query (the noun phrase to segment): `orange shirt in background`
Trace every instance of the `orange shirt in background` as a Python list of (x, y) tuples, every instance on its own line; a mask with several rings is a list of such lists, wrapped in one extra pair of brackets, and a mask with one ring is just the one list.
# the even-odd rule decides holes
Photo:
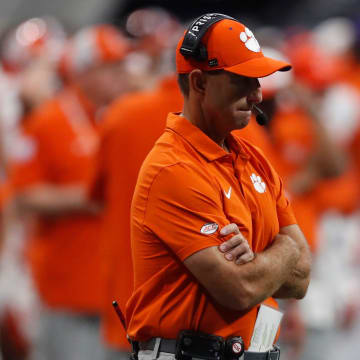
[[(332, 209), (345, 213), (353, 211), (357, 205), (359, 196), (358, 183), (354, 169), (351, 165), (343, 174), (337, 177), (328, 179), (320, 179), (312, 190), (303, 194), (290, 194), (291, 198), (292, 206), (299, 224), (313, 252), (317, 251), (317, 224), (323, 212)], [(275, 148), (280, 156), (279, 159), (282, 163), (281, 168), (281, 174), (286, 185), (296, 173), (306, 166), (308, 160), (315, 148), (315, 130), (313, 126), (312, 120), (304, 111), (299, 108), (294, 108), (287, 111), (279, 111), (274, 117), (271, 122), (271, 132)]]
[(112, 301), (116, 299), (124, 313), (125, 305), (133, 289), (133, 276), (130, 243), (130, 210), (132, 196), (141, 164), (159, 136), (164, 132), (167, 114), (171, 111), (181, 110), (183, 105), (183, 99), (180, 93), (175, 76), (171, 76), (162, 80), (156, 90), (126, 95), (122, 97), (110, 106), (106, 113), (102, 126), (100, 145), (97, 162), (96, 172), (91, 191), (91, 196), (105, 203), (105, 208), (102, 237), (103, 253), (103, 272), (106, 282), (106, 287), (104, 293), (103, 326), (106, 343), (113, 347), (123, 349), (129, 346), (125, 332), (111, 305)]
[[(277, 162), (280, 173), (286, 185), (291, 180), (293, 176), (305, 166), (313, 149), (315, 144), (313, 123), (309, 116), (300, 108), (294, 107), (286, 110), (278, 111), (271, 120), (271, 136), (277, 156)], [(317, 225), (320, 214), (315, 196), (313, 192), (302, 194), (295, 194), (289, 193), (293, 209), (297, 219), (298, 223), (304, 234), (312, 251), (315, 252), (317, 245)]]
[(316, 200), (319, 211), (325, 211), (331, 209), (343, 214), (349, 214), (355, 211), (359, 208), (360, 190), (359, 177), (359, 173), (356, 167), (352, 164), (350, 159), (347, 170), (339, 176), (334, 178), (325, 179), (321, 180), (313, 191), (313, 194)]
[(289, 109), (277, 111), (270, 122), (271, 132), (271, 137), (276, 151), (279, 155), (279, 159), (282, 164), (282, 176), (286, 178), (290, 177), (300, 170), (304, 165), (315, 146), (314, 131), (312, 120), (304, 111), (296, 107)]
[[(36, 110), (24, 121), (23, 134), (10, 165), (10, 179), (14, 192), (20, 192), (37, 184), (66, 185), (88, 185), (94, 164), (94, 157), (98, 144), (98, 136), (94, 126), (94, 110), (80, 92), (74, 88), (68, 88), (52, 100), (46, 103)], [(101, 279), (98, 268), (100, 263), (99, 244), (100, 217), (74, 213), (58, 216), (38, 216), (35, 220), (35, 227), (30, 236), (28, 247), (28, 253), (33, 277), (41, 299), (47, 306), (89, 313), (98, 313), (100, 309), (101, 289)]]
[[(185, 118), (174, 114), (169, 114), (166, 129), (144, 162), (140, 172), (133, 199), (131, 216), (131, 238), (135, 280), (133, 293), (127, 304), (126, 317), (129, 337), (143, 342), (153, 337), (176, 338), (180, 330), (188, 329), (226, 337), (233, 335), (242, 336), (248, 349), (259, 305), (245, 313), (226, 308), (215, 302), (182, 264), (185, 259), (199, 250), (218, 245), (224, 240), (218, 235), (221, 228), (232, 222), (237, 224), (254, 252), (260, 252), (270, 245), (281, 227), (297, 223), (284, 193), (282, 182), (272, 167), (257, 148), (231, 134), (227, 139), (231, 154), (225, 151)], [(264, 302), (276, 307), (276, 301), (271, 298)]]

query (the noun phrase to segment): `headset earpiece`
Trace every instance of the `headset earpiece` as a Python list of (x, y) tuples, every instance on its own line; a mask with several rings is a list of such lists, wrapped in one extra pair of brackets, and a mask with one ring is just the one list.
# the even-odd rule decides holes
[(206, 47), (201, 43), (200, 44), (198, 48), (198, 54), (197, 58), (198, 58), (200, 62), (205, 61), (208, 59), (208, 55)]

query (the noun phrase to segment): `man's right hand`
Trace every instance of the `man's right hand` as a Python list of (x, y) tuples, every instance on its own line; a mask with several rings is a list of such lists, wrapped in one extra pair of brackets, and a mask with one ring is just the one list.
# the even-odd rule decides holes
[(254, 254), (245, 238), (241, 233), (237, 225), (232, 223), (225, 226), (221, 229), (220, 234), (223, 237), (233, 234), (231, 238), (223, 243), (219, 246), (219, 250), (225, 254), (225, 258), (230, 261), (234, 261), (238, 265), (247, 263), (254, 259)]

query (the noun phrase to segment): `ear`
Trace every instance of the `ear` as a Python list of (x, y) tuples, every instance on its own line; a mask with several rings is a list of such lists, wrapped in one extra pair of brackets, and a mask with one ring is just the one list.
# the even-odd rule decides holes
[(202, 95), (205, 93), (206, 83), (207, 79), (204, 73), (199, 69), (196, 69), (189, 73), (189, 86), (190, 92), (192, 92), (198, 95)]

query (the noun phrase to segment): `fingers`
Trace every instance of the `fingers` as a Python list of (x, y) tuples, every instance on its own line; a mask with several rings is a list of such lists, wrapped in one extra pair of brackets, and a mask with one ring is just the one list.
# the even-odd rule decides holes
[(232, 250), (234, 248), (242, 244), (243, 241), (247, 242), (246, 241), (246, 239), (241, 235), (243, 234), (238, 234), (231, 237), (231, 238), (220, 245), (220, 250), (223, 252), (228, 252)]
[[(232, 261), (234, 260), (236, 264), (241, 264), (252, 260), (254, 256), (252, 251), (248, 243), (244, 237), (240, 234), (236, 235), (222, 245), (226, 244), (226, 246), (225, 255), (224, 255), (227, 260)], [(225, 247), (221, 247), (221, 251), (222, 249)]]
[(240, 232), (236, 224), (229, 224), (220, 230), (220, 234), (223, 236), (231, 234), (236, 234), (222, 244), (221, 244), (219, 248), (221, 252), (225, 253), (224, 255), (226, 259), (230, 261), (234, 261), (238, 265), (246, 263), (254, 259), (254, 254), (251, 249), (247, 241)]
[(242, 234), (241, 233), (238, 227), (234, 222), (223, 227), (220, 232), (220, 236), (224, 237), (230, 234), (235, 234), (231, 238), (220, 245), (220, 249), (222, 252), (226, 252), (233, 248), (241, 243), (243, 238), (246, 241)]
[(233, 233), (236, 234), (240, 234), (240, 232), (238, 226), (234, 223), (232, 223), (225, 226), (221, 229), (220, 234), (221, 236), (225, 236)]
[(235, 264), (240, 265), (247, 263), (253, 260), (255, 256), (254, 255), (254, 254), (250, 248), (247, 249), (249, 250), (247, 250), (236, 258), (235, 263)]

